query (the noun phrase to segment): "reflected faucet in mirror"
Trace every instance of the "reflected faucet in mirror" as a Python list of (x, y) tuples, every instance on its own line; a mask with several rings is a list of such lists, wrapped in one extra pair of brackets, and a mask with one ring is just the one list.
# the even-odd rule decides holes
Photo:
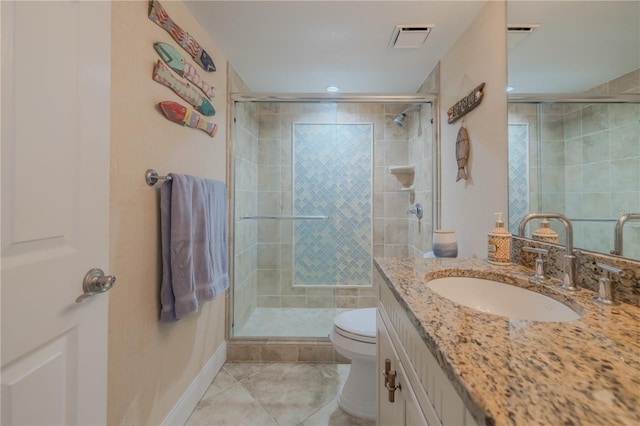
[(561, 287), (567, 290), (574, 291), (579, 290), (576, 284), (576, 276), (577, 272), (576, 257), (573, 253), (573, 228), (569, 219), (562, 215), (557, 213), (528, 213), (520, 222), (518, 229), (518, 235), (525, 238), (525, 228), (527, 223), (533, 219), (554, 219), (558, 220), (564, 225), (566, 240), (566, 251), (563, 257), (563, 284)]
[(625, 223), (629, 220), (640, 220), (640, 213), (623, 213), (617, 221), (615, 228), (614, 249), (610, 253), (614, 255), (623, 256), (623, 228)]

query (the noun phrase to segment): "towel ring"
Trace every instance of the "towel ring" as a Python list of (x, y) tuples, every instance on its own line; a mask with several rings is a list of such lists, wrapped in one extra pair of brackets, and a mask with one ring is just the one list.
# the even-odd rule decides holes
[(160, 180), (164, 180), (168, 181), (172, 180), (172, 176), (159, 176), (157, 171), (153, 169), (148, 169), (145, 173), (145, 180), (148, 186), (153, 186)]

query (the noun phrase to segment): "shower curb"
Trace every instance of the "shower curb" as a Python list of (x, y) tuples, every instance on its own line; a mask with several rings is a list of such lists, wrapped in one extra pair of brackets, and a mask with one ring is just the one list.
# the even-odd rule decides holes
[(255, 340), (245, 339), (231, 340), (227, 342), (227, 361), (232, 362), (267, 362), (272, 363), (276, 362), (299, 363), (328, 363), (349, 364), (350, 360), (342, 356), (336, 352), (327, 336), (326, 340), (313, 339), (285, 340), (279, 339)]

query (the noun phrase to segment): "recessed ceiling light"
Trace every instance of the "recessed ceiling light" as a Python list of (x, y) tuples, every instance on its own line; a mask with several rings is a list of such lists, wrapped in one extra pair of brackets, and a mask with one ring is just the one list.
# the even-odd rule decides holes
[(326, 91), (329, 92), (338, 92), (340, 90), (339, 87), (335, 86), (328, 86), (327, 88), (326, 86)]

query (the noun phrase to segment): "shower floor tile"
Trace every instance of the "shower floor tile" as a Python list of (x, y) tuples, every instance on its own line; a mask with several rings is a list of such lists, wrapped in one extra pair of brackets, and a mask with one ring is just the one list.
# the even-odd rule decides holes
[(208, 425), (212, 426), (221, 425), (252, 426), (266, 425), (273, 426), (374, 426), (375, 422), (362, 420), (351, 416), (342, 411), (337, 404), (336, 399), (337, 392), (348, 376), (349, 364), (304, 364), (274, 363), (254, 364), (226, 363), (216, 377), (184, 426)]
[(327, 337), (333, 326), (333, 318), (340, 313), (351, 309), (333, 308), (266, 308), (258, 307), (253, 312), (243, 327), (234, 328), (234, 337)]

